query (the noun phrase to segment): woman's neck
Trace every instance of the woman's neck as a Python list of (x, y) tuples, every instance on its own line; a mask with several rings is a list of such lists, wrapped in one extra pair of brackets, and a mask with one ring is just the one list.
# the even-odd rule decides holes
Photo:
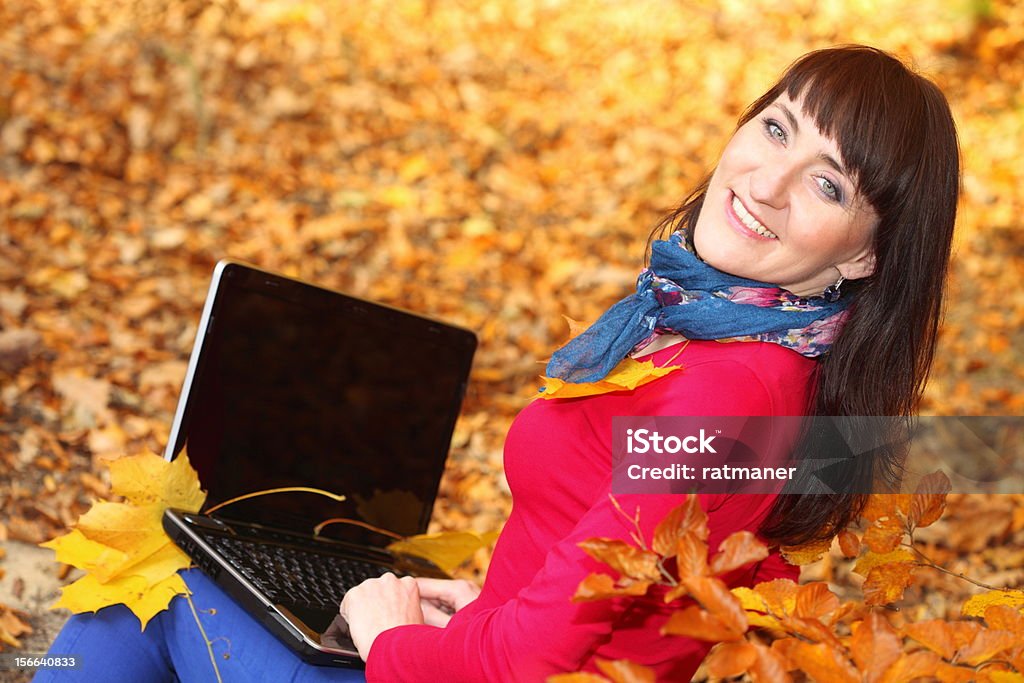
[(642, 349), (634, 353), (630, 354), (630, 357), (637, 359), (654, 353), (668, 347), (679, 343), (687, 339), (681, 335), (674, 333), (667, 333), (660, 335), (648, 345)]

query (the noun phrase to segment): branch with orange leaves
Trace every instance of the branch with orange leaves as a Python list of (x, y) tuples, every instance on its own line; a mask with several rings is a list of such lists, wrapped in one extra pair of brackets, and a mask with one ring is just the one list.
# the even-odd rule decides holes
[[(862, 518), (870, 523), (862, 538), (847, 529), (838, 538), (844, 555), (853, 557), (868, 548), (854, 570), (866, 575), (863, 602), (841, 602), (822, 581), (801, 585), (782, 579), (730, 590), (721, 578), (725, 573), (768, 556), (768, 548), (748, 531), (729, 535), (709, 560), (707, 518), (694, 495), (661, 520), (648, 547), (639, 531), (639, 520), (616, 508), (633, 523), (636, 546), (615, 539), (592, 539), (580, 544), (589, 555), (611, 567), (619, 575), (591, 574), (579, 586), (573, 600), (582, 601), (646, 595), (653, 585), (663, 586), (666, 604), (690, 597), (694, 602), (672, 614), (662, 629), (661, 636), (681, 636), (718, 643), (705, 662), (711, 676), (724, 678), (748, 673), (755, 681), (791, 681), (791, 671), (799, 670), (814, 680), (902, 682), (926, 677), (947, 681), (991, 681), (1024, 683), (1024, 592), (993, 590), (964, 604), (962, 614), (983, 618), (987, 622), (930, 620), (894, 627), (884, 612), (872, 608), (901, 599), (915, 566), (939, 566), (898, 546), (905, 534), (913, 551), (913, 530), (930, 525), (941, 517), (950, 484), (941, 472), (924, 478), (913, 495), (872, 496)], [(549, 678), (549, 683), (654, 682), (654, 670), (626, 661), (598, 662), (602, 675), (587, 673), (562, 674)], [(830, 542), (782, 550), (793, 564), (806, 564), (818, 560), (830, 547)], [(769, 647), (753, 637), (755, 628), (769, 629), (776, 637)]]

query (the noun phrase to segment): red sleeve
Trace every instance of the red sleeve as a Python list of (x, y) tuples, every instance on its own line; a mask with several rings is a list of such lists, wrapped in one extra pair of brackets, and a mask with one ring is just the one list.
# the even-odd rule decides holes
[[(630, 542), (631, 525), (608, 499), (611, 478), (572, 531), (548, 551), (542, 569), (510, 600), (492, 609), (466, 609), (454, 615), (446, 629), (420, 625), (400, 626), (379, 634), (367, 658), (367, 681), (446, 683), (465, 681), (537, 681), (556, 673), (577, 671), (610, 636), (616, 620), (628, 606), (627, 598), (575, 604), (570, 600), (580, 582), (591, 572), (615, 573), (586, 555), (577, 543), (595, 537), (617, 538)], [(717, 415), (772, 414), (772, 400), (762, 382), (745, 365), (724, 360), (686, 368), (686, 382), (666, 383), (637, 403), (638, 414), (666, 414)], [(701, 495), (701, 504), (709, 514), (709, 546), (712, 556), (726, 535), (741, 529), (755, 530), (769, 497)], [(631, 514), (638, 506), (644, 537), (649, 540), (657, 523), (684, 498), (678, 495), (634, 495), (617, 497), (624, 510)], [(692, 658), (695, 670), (711, 644), (675, 639), (673, 656)], [(736, 572), (750, 578), (753, 568)]]

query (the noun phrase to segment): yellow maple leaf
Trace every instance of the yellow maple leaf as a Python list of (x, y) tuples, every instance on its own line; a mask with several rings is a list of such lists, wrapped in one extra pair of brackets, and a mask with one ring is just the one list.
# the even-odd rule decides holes
[(126, 503), (116, 503), (104, 501), (98, 501), (84, 514), (80, 517), (75, 527), (79, 531), (89, 540), (120, 551), (137, 560), (152, 554), (168, 541), (160, 528), (160, 519), (162, 508), (152, 505), (139, 507)]
[(138, 505), (157, 504), (164, 508), (173, 507), (196, 512), (206, 500), (206, 493), (200, 489), (197, 473), (191, 466), (185, 453), (169, 462), (158, 456), (149, 454), (118, 458), (109, 463), (113, 494), (123, 496), (128, 502)]
[(147, 586), (147, 580), (140, 576), (123, 576), (103, 583), (90, 573), (61, 589), (62, 593), (61, 597), (51, 608), (65, 607), (75, 613), (92, 612), (104, 607), (116, 604), (123, 604), (139, 618), (143, 631), (150, 619), (168, 606), (171, 600), (177, 595), (190, 593), (183, 579), (175, 572), (155, 584)]
[(51, 608), (65, 607), (75, 613), (90, 612), (112, 604), (124, 604), (139, 618), (143, 629), (152, 617), (167, 606), (174, 596), (187, 593), (187, 586), (176, 572), (191, 565), (190, 558), (173, 544), (162, 528), (161, 520), (164, 510), (171, 507), (197, 512), (205, 500), (205, 494), (200, 487), (197, 474), (184, 453), (170, 463), (154, 453), (122, 457), (110, 463), (113, 494), (123, 496), (127, 502), (98, 501), (79, 519), (70, 532), (40, 545), (55, 550), (56, 560), (86, 571), (86, 575), (62, 589), (62, 596)]
[(583, 333), (589, 327), (590, 323), (581, 322), (565, 315), (562, 316), (567, 323), (569, 327), (570, 340)]
[(963, 604), (961, 611), (962, 616), (983, 617), (987, 608), (992, 605), (1006, 605), (1019, 610), (1024, 610), (1024, 591), (1018, 590), (992, 590), (972, 597)]
[(677, 370), (683, 366), (656, 367), (652, 361), (639, 362), (627, 356), (603, 379), (596, 382), (582, 383), (565, 382), (557, 378), (543, 377), (544, 385), (540, 391), (540, 398), (574, 398), (626, 390), (633, 390)]
[(480, 548), (488, 546), (496, 539), (497, 535), (495, 531), (479, 534), (473, 532), (459, 531), (416, 535), (388, 544), (387, 549), (395, 553), (411, 555), (428, 559), (448, 574), (454, 571)]

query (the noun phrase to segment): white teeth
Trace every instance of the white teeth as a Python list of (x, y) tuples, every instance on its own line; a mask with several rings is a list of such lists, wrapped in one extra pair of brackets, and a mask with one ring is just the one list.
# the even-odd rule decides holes
[(776, 235), (770, 231), (749, 213), (738, 197), (734, 195), (732, 201), (732, 206), (736, 214), (747, 228), (760, 235), (773, 239), (777, 239)]

